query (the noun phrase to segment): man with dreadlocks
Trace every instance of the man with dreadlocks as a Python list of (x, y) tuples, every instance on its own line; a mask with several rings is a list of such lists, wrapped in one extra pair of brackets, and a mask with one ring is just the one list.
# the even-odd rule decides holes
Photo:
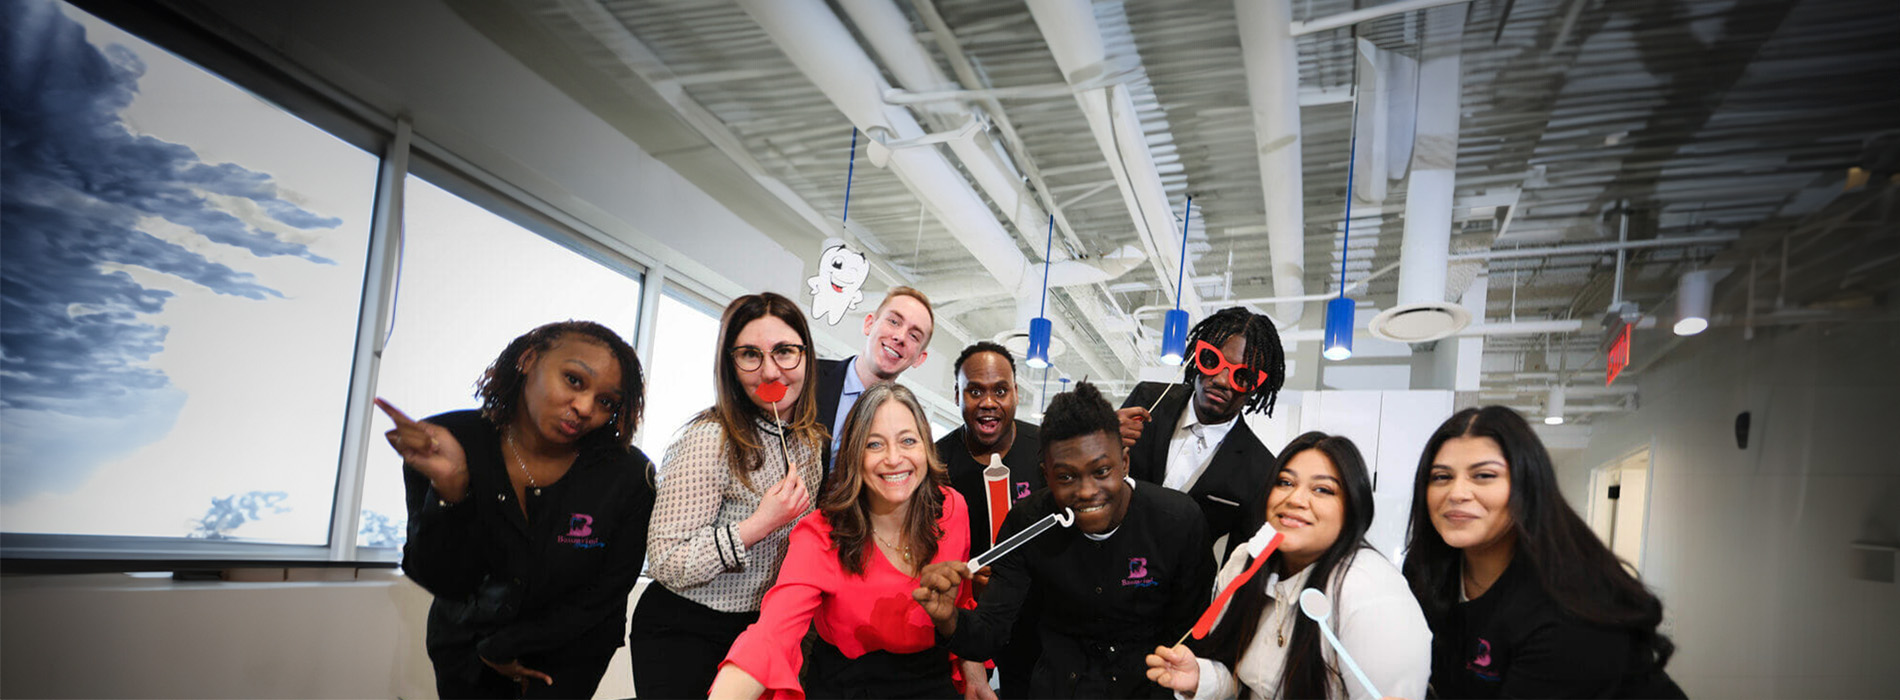
[(1284, 348), (1270, 317), (1232, 306), (1207, 317), (1193, 327), (1187, 340), (1188, 353), (1182, 384), (1142, 383), (1134, 388), (1118, 413), (1122, 443), (1129, 447), (1130, 476), (1192, 495), (1206, 517), (1210, 542), (1226, 536), (1228, 551), (1251, 534), (1275, 461), (1275, 454), (1260, 442), (1240, 416), (1243, 411), (1270, 415), (1285, 378)]

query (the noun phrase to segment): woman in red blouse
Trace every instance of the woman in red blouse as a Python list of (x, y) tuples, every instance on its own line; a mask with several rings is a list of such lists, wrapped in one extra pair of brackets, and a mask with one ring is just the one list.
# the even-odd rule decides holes
[[(936, 455), (924, 411), (910, 390), (886, 381), (865, 390), (846, 420), (837, 463), (816, 511), (797, 522), (777, 582), (764, 596), (760, 619), (735, 640), (710, 690), (713, 698), (888, 697), (957, 697), (950, 654), (938, 644), (932, 619), (910, 598), (923, 565), (968, 559), (967, 508), (961, 496), (949, 487), (946, 469)], [(809, 627), (817, 630), (808, 661), (801, 656), (800, 643)], [(801, 686), (800, 666), (809, 666)]]

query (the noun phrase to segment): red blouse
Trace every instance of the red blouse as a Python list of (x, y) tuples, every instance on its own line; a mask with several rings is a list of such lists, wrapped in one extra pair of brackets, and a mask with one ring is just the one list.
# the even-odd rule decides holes
[[(927, 613), (910, 596), (919, 584), (917, 578), (899, 571), (874, 547), (867, 547), (862, 577), (845, 572), (831, 544), (832, 527), (822, 511), (814, 511), (797, 522), (775, 585), (764, 595), (760, 619), (737, 638), (722, 664), (735, 664), (765, 686), (765, 698), (804, 698), (798, 676), (803, 662), (799, 644), (808, 626), (814, 626), (821, 638), (852, 660), (877, 649), (901, 654), (923, 651), (936, 645), (935, 627)], [(968, 509), (961, 495), (953, 489), (939, 487), (945, 502), (938, 524), (944, 534), (932, 563), (969, 559)], [(968, 583), (959, 594), (959, 604), (971, 608)]]

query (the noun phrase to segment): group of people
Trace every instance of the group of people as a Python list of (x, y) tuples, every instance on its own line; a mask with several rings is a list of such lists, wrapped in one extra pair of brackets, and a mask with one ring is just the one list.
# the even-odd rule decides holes
[[(1274, 453), (1250, 430), (1242, 413), (1271, 411), (1285, 379), (1284, 349), (1270, 319), (1236, 306), (1195, 325), (1181, 382), (1138, 384), (1118, 410), (1086, 380), (1048, 400), (1040, 426), (1016, 419), (1016, 362), (1004, 346), (979, 341), (955, 359), (955, 389), (964, 424), (936, 440), (917, 397), (893, 380), (926, 358), (935, 318), (924, 294), (897, 286), (864, 321), (864, 352), (844, 361), (817, 360), (802, 308), (776, 293), (741, 296), (724, 309), (713, 366), (717, 399), (676, 434), (658, 468), (631, 443), (645, 400), (640, 362), (622, 338), (597, 324), (572, 321), (541, 326), (509, 344), (478, 381), (481, 408), (414, 420), (379, 400), (396, 425), (386, 436), (404, 460), (411, 528), (402, 565), (433, 596), (426, 643), (442, 697), (591, 697), (626, 627), (628, 597), (643, 566), (653, 581), (638, 599), (627, 638), (638, 697), (1239, 697), (1369, 697), (1326, 638), (1335, 637), (1381, 694), (1399, 697), (1682, 696), (1663, 670), (1674, 647), (1657, 631), (1662, 605), (1561, 499), (1549, 456), (1524, 419), (1503, 406), (1465, 410), (1447, 419), (1421, 451), (1402, 568), (1365, 542), (1375, 503), (1361, 452), (1346, 437), (1307, 432)], [(971, 558), (1028, 529), (1048, 528), (987, 566), (972, 571)], [(1318, 622), (1298, 612), (1303, 590), (1324, 591), (1332, 611)], [(1205, 636), (1189, 637), (1218, 591), (1231, 588)], [(1257, 563), (1247, 542), (1278, 533), (1279, 545)]]

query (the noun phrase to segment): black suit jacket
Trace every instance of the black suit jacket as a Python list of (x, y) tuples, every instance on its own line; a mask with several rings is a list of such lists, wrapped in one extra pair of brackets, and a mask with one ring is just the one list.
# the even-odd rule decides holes
[[(849, 371), (854, 357), (843, 360), (819, 360), (818, 365), (817, 395), (818, 401), (818, 420), (829, 436), (840, 409), (839, 405), (846, 375)], [(829, 473), (832, 460), (831, 443), (829, 439), (820, 452), (825, 472)]]
[[(1227, 434), (1200, 478), (1187, 492), (1200, 507), (1207, 521), (1209, 543), (1228, 534), (1227, 552), (1250, 536), (1263, 520), (1264, 501), (1275, 465), (1275, 455), (1259, 441), (1242, 417), (1237, 417), (1238, 423)], [(1157, 484), (1164, 482), (1170, 443), (1183, 411), (1191, 409), (1192, 387), (1175, 383), (1154, 411), (1141, 436), (1129, 450), (1130, 475), (1137, 479)], [(1122, 406), (1147, 408), (1170, 385), (1144, 381), (1136, 386)]]

